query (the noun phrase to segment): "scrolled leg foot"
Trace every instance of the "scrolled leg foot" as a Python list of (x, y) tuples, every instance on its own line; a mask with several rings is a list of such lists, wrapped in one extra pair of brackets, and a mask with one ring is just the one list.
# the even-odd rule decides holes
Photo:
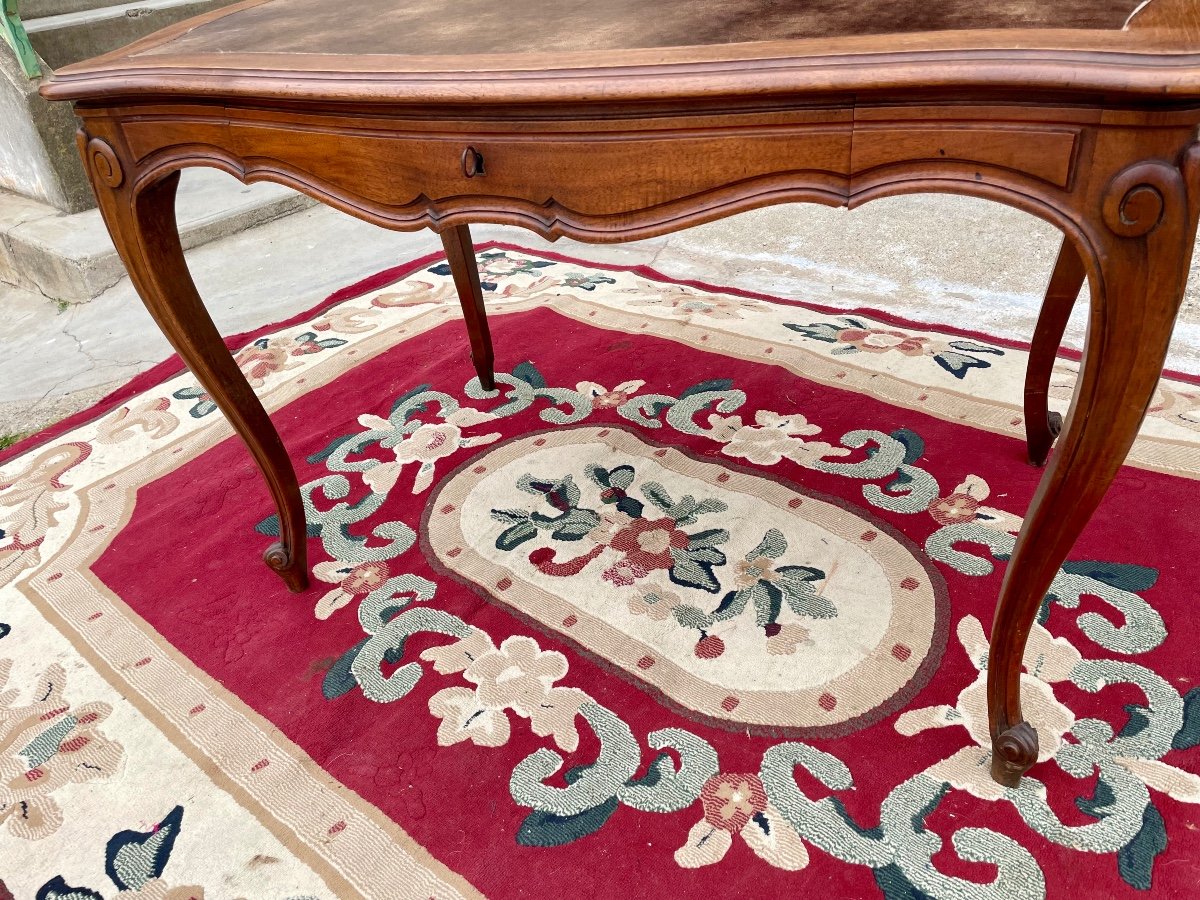
[(263, 556), (264, 562), (283, 579), (290, 592), (299, 593), (307, 589), (308, 585), (307, 569), (304, 561), (300, 559), (295, 559), (289, 549), (281, 542), (274, 542), (265, 552)]
[(1021, 777), (1037, 760), (1039, 751), (1037, 733), (1027, 722), (1020, 722), (1004, 731), (997, 736), (993, 736), (993, 754), (991, 768), (992, 777), (998, 783), (1006, 787), (1017, 787)]

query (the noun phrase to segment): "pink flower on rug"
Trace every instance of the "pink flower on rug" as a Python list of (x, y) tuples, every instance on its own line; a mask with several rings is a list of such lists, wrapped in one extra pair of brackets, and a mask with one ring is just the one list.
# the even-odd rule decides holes
[(261, 340), (246, 348), (237, 355), (236, 361), (252, 387), (258, 388), (264, 385), (267, 377), (276, 372), (293, 367), (298, 364), (290, 361), (288, 350), (277, 346), (266, 340)]
[(593, 407), (601, 409), (613, 408), (622, 405), (634, 396), (646, 383), (642, 380), (630, 380), (620, 383), (610, 390), (595, 382), (586, 381), (580, 382), (576, 385), (576, 390), (592, 397)]
[(942, 525), (951, 525), (974, 520), (979, 506), (979, 502), (967, 494), (954, 493), (945, 497), (939, 498), (931, 502), (928, 511), (935, 521)]
[(706, 822), (713, 826), (731, 832), (740, 831), (749, 821), (752, 816), (764, 810), (767, 802), (766, 793), (758, 776), (753, 774), (722, 774), (710, 778), (702, 788), (700, 796)]
[(328, 592), (316, 603), (315, 614), (317, 619), (324, 620), (357, 597), (364, 596), (382, 585), (391, 575), (386, 561), (371, 561), (355, 565), (334, 560), (319, 563), (313, 567), (313, 575), (321, 581), (338, 585), (335, 589)]
[(1023, 521), (1020, 517), (995, 508), (983, 506), (981, 502), (989, 496), (990, 488), (986, 481), (975, 475), (969, 475), (949, 495), (936, 499), (930, 503), (928, 510), (933, 519), (943, 526), (974, 522), (997, 531), (1014, 534), (1020, 530)]
[(613, 549), (624, 554), (623, 558), (611, 566), (603, 574), (604, 579), (621, 586), (628, 586), (653, 571), (669, 569), (675, 564), (671, 549), (686, 549), (690, 542), (689, 536), (677, 527), (675, 520), (666, 517), (653, 520), (641, 518), (636, 519), (614, 536), (609, 546)]
[(55, 796), (65, 786), (107, 779), (117, 773), (126, 758), (124, 748), (98, 731), (113, 710), (107, 703), (95, 702), (73, 706), (64, 699), (66, 672), (58, 663), (49, 667), (32, 688), (30, 702), (24, 706), (15, 705), (17, 690), (4, 690), (13, 663), (3, 658), (0, 662), (0, 827), (6, 826), (13, 837), (36, 841), (55, 833), (65, 820), (60, 801), (81, 797), (69, 790)]
[(911, 335), (895, 330), (849, 328), (841, 331), (837, 337), (840, 342), (852, 345), (862, 351), (884, 353), (895, 350), (908, 356), (920, 356), (925, 355), (930, 338)]
[(710, 778), (702, 788), (700, 798), (704, 816), (689, 832), (686, 844), (675, 852), (674, 859), (683, 868), (697, 868), (716, 863), (722, 860), (732, 845), (734, 834), (740, 834), (752, 850), (761, 858), (772, 865), (788, 871), (797, 871), (808, 865), (809, 857), (801, 838), (790, 824), (768, 801), (761, 781), (756, 774), (720, 774)]

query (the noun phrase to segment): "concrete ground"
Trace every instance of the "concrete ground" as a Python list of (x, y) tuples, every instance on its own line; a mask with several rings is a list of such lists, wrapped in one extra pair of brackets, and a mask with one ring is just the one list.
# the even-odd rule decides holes
[[(552, 245), (558, 252), (597, 260), (650, 265), (666, 274), (843, 307), (872, 306), (920, 321), (961, 323), (965, 328), (1028, 341), (1060, 242), (1054, 229), (1029, 215), (989, 202), (958, 197), (924, 195), (880, 200), (852, 212), (816, 206), (782, 206), (747, 213), (665, 237), (618, 245), (581, 245), (565, 239)], [(0, 286), (0, 437), (38, 430), (88, 405), (170, 354), (168, 348), (125, 277), (98, 297), (75, 307), (52, 303), (42, 295)], [(189, 251), (188, 258), (198, 287), (223, 334), (246, 331), (308, 309), (335, 290), (389, 266), (441, 248), (433, 232), (390, 233), (327, 208), (313, 208)], [(1200, 374), (1200, 284), (1194, 270), (1169, 362), (1172, 368)], [(496, 238), (538, 249), (552, 246), (530, 233), (494, 225), (473, 228), (477, 243)], [(1087, 312), (1079, 303), (1066, 342), (1079, 348)]]

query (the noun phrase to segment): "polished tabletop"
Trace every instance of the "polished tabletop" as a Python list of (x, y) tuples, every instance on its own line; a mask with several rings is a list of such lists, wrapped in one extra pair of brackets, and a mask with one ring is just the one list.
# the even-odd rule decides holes
[(989, 88), (1016, 91), (1200, 98), (1200, 0), (888, 0), (454, 0), (246, 0), (164, 29), (120, 50), (63, 68), (42, 85), (44, 97), (85, 102), (154, 96), (281, 98), (359, 103), (424, 104), (639, 101), (657, 97), (746, 96), (761, 92), (799, 94)]
[(486, 53), (621, 50), (948, 30), (1021, 28), (1120, 29), (1141, 0), (770, 0), (463, 0), (268, 0), (217, 17), (145, 52), (151, 54), (259, 53), (437, 55)]

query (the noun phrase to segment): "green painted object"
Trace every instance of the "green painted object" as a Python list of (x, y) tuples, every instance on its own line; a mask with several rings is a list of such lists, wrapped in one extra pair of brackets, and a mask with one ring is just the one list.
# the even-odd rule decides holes
[(0, 0), (2, 4), (2, 15), (0, 15), (0, 31), (15, 52), (25, 74), (32, 79), (41, 76), (41, 69), (36, 55), (17, 11), (17, 0)]

